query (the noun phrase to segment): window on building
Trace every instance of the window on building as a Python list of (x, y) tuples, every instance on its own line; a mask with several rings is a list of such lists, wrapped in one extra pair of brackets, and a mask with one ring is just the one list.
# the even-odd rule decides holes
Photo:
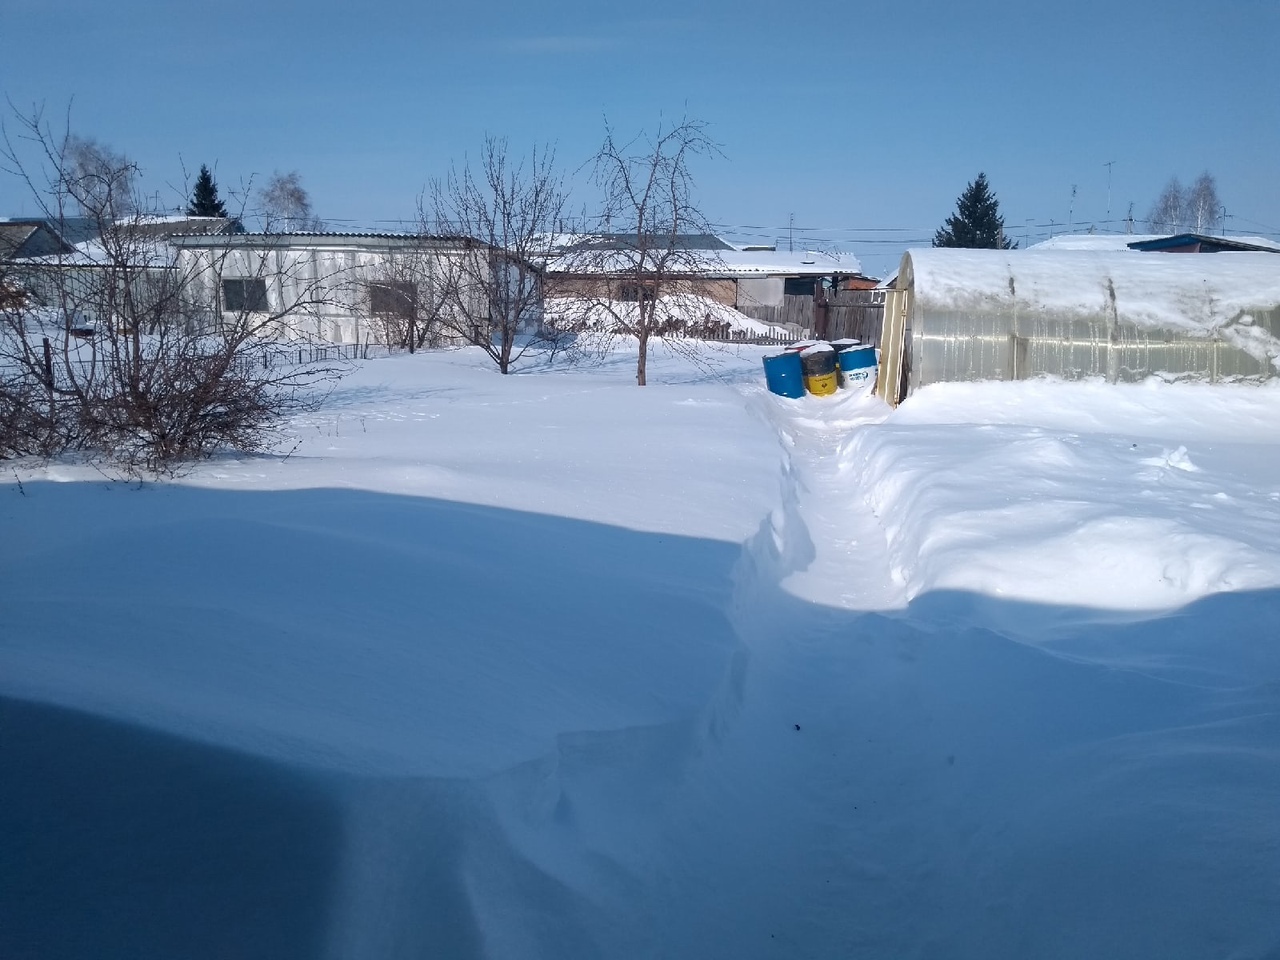
[(369, 284), (370, 313), (377, 315), (411, 318), (415, 315), (417, 293), (415, 284), (411, 282), (380, 282)]
[(265, 278), (224, 278), (222, 282), (223, 298), (223, 310), (230, 312), (267, 312), (268, 306), (266, 284)]
[(784, 296), (803, 296), (812, 297), (815, 293), (815, 278), (811, 277), (801, 277), (797, 278), (784, 278)]
[(654, 284), (646, 282), (623, 282), (619, 289), (619, 301), (638, 303), (642, 301), (650, 301), (654, 299)]

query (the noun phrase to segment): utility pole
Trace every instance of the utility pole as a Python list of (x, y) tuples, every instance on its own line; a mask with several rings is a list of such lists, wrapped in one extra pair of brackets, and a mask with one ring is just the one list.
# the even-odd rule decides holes
[(789, 252), (794, 252), (793, 234), (794, 226), (794, 213), (789, 214), (788, 239), (788, 248)]
[(1130, 201), (1128, 209), (1128, 213), (1126, 219), (1126, 233), (1132, 236), (1134, 222), (1132, 214), (1134, 203)]
[(1077, 193), (1077, 185), (1072, 183), (1071, 192), (1071, 198), (1069, 206), (1069, 217), (1067, 234), (1070, 235), (1073, 229), (1073, 219), (1074, 203)]
[(1107, 205), (1107, 217), (1109, 222), (1111, 208), (1112, 168), (1115, 162), (1114, 160), (1104, 163), (1108, 170)]

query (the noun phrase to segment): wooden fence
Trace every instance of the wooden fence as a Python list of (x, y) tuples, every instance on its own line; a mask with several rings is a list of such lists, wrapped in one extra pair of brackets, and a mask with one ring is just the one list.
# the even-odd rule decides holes
[[(851, 338), (866, 344), (880, 346), (887, 290), (881, 289), (863, 290), (842, 291), (827, 295), (825, 306), (820, 300), (816, 305), (815, 332), (822, 338), (832, 340)], [(822, 323), (825, 312), (825, 331)]]
[(814, 298), (809, 295), (784, 295), (782, 304), (774, 306), (741, 306), (736, 308), (740, 312), (758, 321), (775, 326), (791, 326), (797, 331), (813, 329), (814, 323)]

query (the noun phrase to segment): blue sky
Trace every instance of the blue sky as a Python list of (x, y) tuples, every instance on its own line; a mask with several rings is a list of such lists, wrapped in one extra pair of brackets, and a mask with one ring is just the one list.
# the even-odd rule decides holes
[[(549, 140), (571, 173), (599, 147), (606, 118), (622, 134), (686, 115), (707, 121), (725, 156), (696, 170), (705, 213), (740, 239), (789, 242), (810, 247), (829, 242), (858, 255), (873, 272), (889, 270), (907, 245), (927, 243), (968, 181), (984, 170), (998, 196), (1010, 235), (1033, 239), (1077, 225), (1119, 230), (1130, 205), (1141, 220), (1168, 179), (1214, 173), (1233, 233), (1280, 235), (1280, 87), (1274, 66), (1280, 7), (1275, 0), (1007, 2), (756, 2), (489, 2), (475, 5), (335, 0), (186, 3), (140, 0), (0, 0), (0, 89), (19, 108), (41, 101), (56, 119), (71, 105), (71, 127), (135, 158), (164, 204), (181, 204), (182, 167), (213, 166), (224, 195), (252, 176), (297, 169), (320, 215), (336, 225), (410, 218), (423, 185), (480, 146), (486, 133), (507, 136), (516, 150)], [(0, 216), (34, 212), (21, 184), (0, 173)], [(578, 206), (592, 202), (581, 184)]]

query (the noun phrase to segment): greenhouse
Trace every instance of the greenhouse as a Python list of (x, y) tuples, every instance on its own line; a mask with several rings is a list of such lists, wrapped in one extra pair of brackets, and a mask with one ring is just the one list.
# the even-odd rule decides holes
[(882, 344), (882, 373), (876, 392), (893, 405), (918, 388), (934, 382), (1054, 376), (1069, 379), (1100, 377), (1114, 383), (1151, 377), (1215, 381), (1262, 380), (1276, 376), (1280, 353), (1280, 254), (1260, 252), (1175, 254), (1112, 250), (978, 250), (940, 248), (910, 250), (904, 255), (894, 287), (887, 293)]

